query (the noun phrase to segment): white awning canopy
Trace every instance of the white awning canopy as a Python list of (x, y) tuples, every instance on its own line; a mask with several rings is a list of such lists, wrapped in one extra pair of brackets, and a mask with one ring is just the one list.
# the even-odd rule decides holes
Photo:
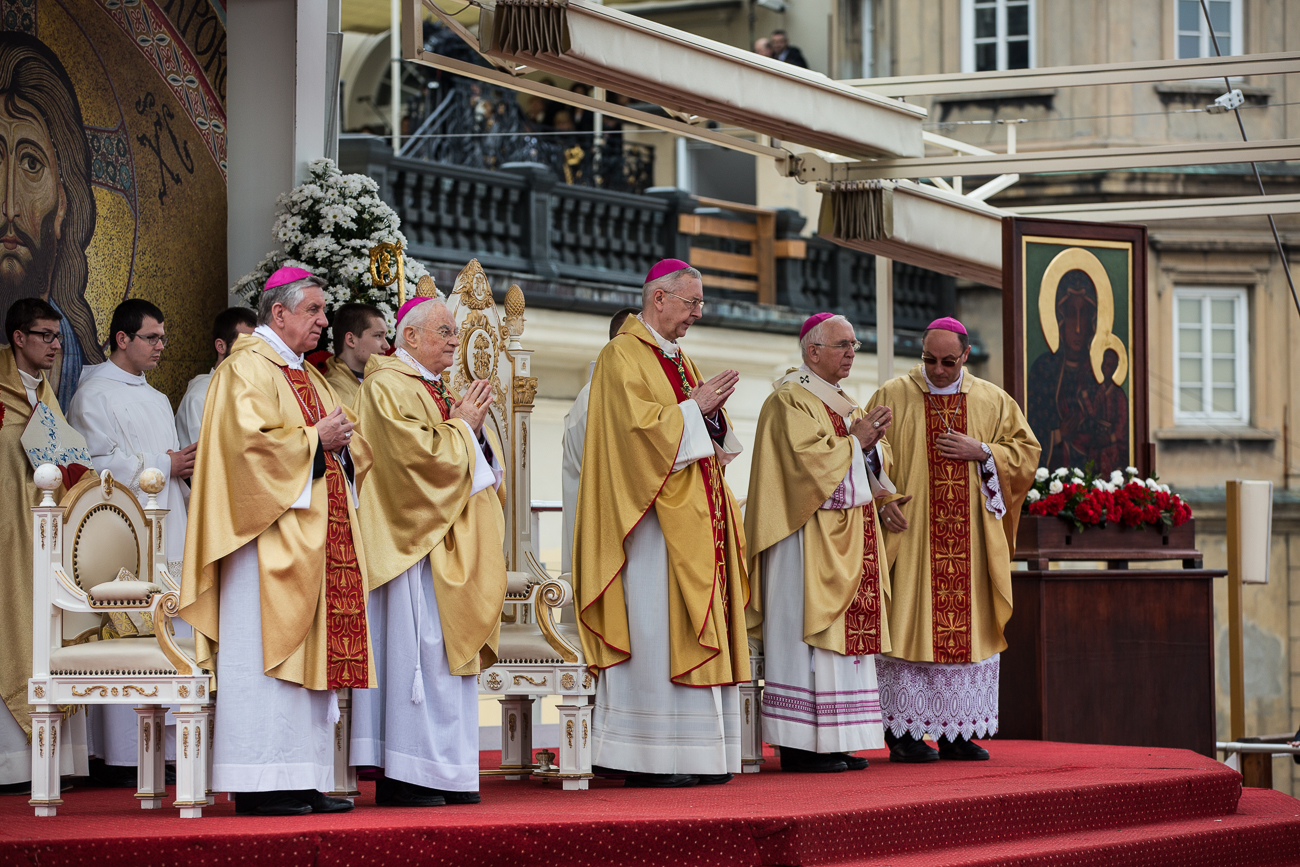
[(863, 181), (819, 185), (823, 193), (818, 234), (839, 244), (945, 274), (997, 287), (1002, 285), (1002, 220), (1009, 213), (957, 194), (906, 181)]
[(846, 86), (823, 75), (633, 16), (588, 0), (498, 0), (493, 10), (485, 11), (480, 21), (478, 50), (490, 57), (592, 84), (678, 112), (732, 124), (777, 138), (856, 158), (924, 156), (921, 124), (927, 113), (922, 108)]

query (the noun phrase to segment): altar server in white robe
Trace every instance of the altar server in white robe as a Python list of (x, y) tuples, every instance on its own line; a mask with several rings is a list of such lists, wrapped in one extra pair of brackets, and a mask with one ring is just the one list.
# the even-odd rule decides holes
[[(148, 384), (145, 374), (157, 367), (167, 342), (164, 315), (158, 307), (143, 299), (128, 299), (117, 306), (111, 320), (109, 338), (112, 349), (108, 362), (82, 368), (80, 383), (67, 413), (68, 422), (84, 436), (98, 473), (108, 472), (134, 493), (143, 508), (149, 497), (139, 486), (140, 474), (147, 468), (159, 468), (167, 477), (163, 491), (156, 496), (159, 506), (169, 510), (164, 519), (164, 550), (170, 575), (179, 582), (185, 539), (189, 478), (193, 474), (195, 446), (180, 447), (169, 398)], [(107, 705), (90, 709), (91, 752), (113, 767), (136, 767), (138, 716), (130, 705)], [(167, 728), (167, 757), (174, 760), (174, 721), (169, 716)], [(187, 625), (178, 620), (174, 623), (179, 637), (191, 634)], [(133, 785), (130, 772), (121, 775), (120, 784)], [(156, 576), (140, 576), (140, 580), (156, 580)]]
[(749, 600), (740, 512), (721, 470), (741, 449), (722, 408), (736, 386), (738, 373), (728, 369), (706, 381), (676, 343), (702, 314), (704, 302), (700, 273), (681, 260), (665, 260), (652, 267), (643, 287), (643, 310), (629, 319), (600, 354), (592, 378), (574, 538), (573, 572), (580, 633), (587, 662), (599, 675), (593, 719), (593, 762), (605, 774), (623, 773), (629, 786), (676, 787), (726, 782), (740, 770), (740, 711), (737, 684), (750, 678), (744, 610)]
[(807, 319), (799, 335), (803, 364), (776, 382), (758, 418), (745, 521), (751, 586), (750, 630), (763, 638), (766, 679), (762, 702), (763, 740), (780, 747), (782, 771), (829, 772), (867, 768), (868, 760), (852, 752), (885, 746), (874, 655), (890, 649), (886, 608), (889, 596), (888, 570), (874, 503), (875, 494), (892, 490), (883, 471), (884, 455), (879, 442), (893, 419), (888, 406), (865, 412), (838, 385), (850, 373), (859, 344), (846, 317), (821, 312)]
[[(572, 572), (572, 547), (577, 498), (585, 435), (591, 376), (596, 362), (591, 362), (587, 374), (587, 381), (580, 390), (563, 422), (562, 459), (562, 572)], [(637, 313), (638, 308), (626, 307), (616, 312), (611, 319), (609, 336), (611, 340), (616, 336), (626, 318)]]
[(353, 408), (375, 455), (359, 511), (370, 580), (369, 616), (375, 651), (378, 688), (353, 691), (351, 758), (354, 765), (383, 768), (376, 785), (376, 803), (382, 806), (431, 806), (479, 803), (478, 672), (495, 661), (507, 584), (499, 447), (483, 425), (493, 401), (490, 382), (474, 381), (460, 397), (446, 383), (459, 339), (453, 316), (440, 298), (414, 297), (399, 310), (395, 355), (372, 354)]
[[(180, 446), (185, 447), (197, 442), (201, 427), (204, 405), (212, 371), (194, 376), (189, 383), (176, 412), (176, 429)], [(254, 311), (245, 307), (231, 307), (221, 312), (214, 320), (212, 333), (217, 365), (224, 361), (239, 334), (251, 334), (256, 326), (256, 316)]]
[(287, 267), (272, 273), (261, 296), (255, 333), (238, 337), (229, 358), (213, 372), (200, 436), (181, 589), (182, 614), (194, 627), (198, 662), (218, 677), (212, 789), (235, 793), (237, 814), (289, 815), (350, 811), (351, 802), (321, 794), (334, 788), (334, 734), (339, 715), (337, 688), (371, 688), (376, 680), (367, 626), (365, 558), (354, 509), (371, 462), (369, 445), (353, 429), (353, 418), (314, 366), (304, 364), (303, 353), (315, 347), (326, 324), (324, 282), (301, 268)]

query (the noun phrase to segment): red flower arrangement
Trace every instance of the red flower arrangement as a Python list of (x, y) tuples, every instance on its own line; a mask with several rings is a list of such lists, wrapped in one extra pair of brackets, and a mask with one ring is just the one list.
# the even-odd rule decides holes
[(1025, 501), (1024, 510), (1028, 514), (1059, 517), (1072, 522), (1081, 531), (1090, 526), (1100, 527), (1112, 522), (1130, 528), (1147, 526), (1163, 530), (1183, 524), (1192, 516), (1190, 507), (1155, 478), (1140, 479), (1135, 468), (1129, 467), (1125, 472), (1115, 471), (1108, 478), (1097, 475), (1090, 465), (1086, 470), (1061, 468), (1051, 473), (1042, 467), (1037, 471), (1034, 484)]

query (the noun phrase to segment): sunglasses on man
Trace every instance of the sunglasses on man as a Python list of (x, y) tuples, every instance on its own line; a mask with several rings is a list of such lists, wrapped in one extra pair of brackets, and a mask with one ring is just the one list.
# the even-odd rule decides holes
[(940, 364), (944, 367), (950, 369), (957, 367), (962, 363), (960, 357), (946, 357), (941, 360), (927, 354), (923, 353), (921, 357), (922, 362), (927, 365), (933, 365)]

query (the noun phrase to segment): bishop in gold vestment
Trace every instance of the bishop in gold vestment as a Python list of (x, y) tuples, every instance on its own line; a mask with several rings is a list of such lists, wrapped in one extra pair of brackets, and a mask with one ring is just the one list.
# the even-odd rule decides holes
[(396, 355), (371, 355), (357, 401), (358, 426), (376, 457), (361, 498), (360, 518), (370, 577), (369, 617), (379, 678), (377, 689), (353, 692), (352, 764), (385, 769), (376, 791), (377, 804), (397, 806), (436, 806), (442, 803), (471, 803), (479, 801), (478, 675), (482, 659), (494, 664), (507, 581), (503, 548), (505, 523), (499, 492), (504, 472), (494, 455), (500, 446), (485, 435), (483, 422), (491, 402), (490, 383), (474, 382), (463, 401), (445, 385), (458, 340), (453, 318), (441, 299), (413, 298), (399, 311)]
[[(0, 521), (0, 592), (6, 602), (0, 608), (0, 693), (7, 708), (0, 709), (0, 785), (21, 788), (32, 777), (28, 680), (32, 674), (32, 635), (33, 527), (31, 509), (39, 504), (42, 495), (33, 482), (33, 469), (20, 440), (37, 402), (43, 402), (59, 419), (63, 417), (55, 391), (45, 375), (59, 357), (61, 314), (45, 301), (26, 297), (15, 302), (6, 314), (5, 331), (11, 346), (0, 348), (0, 500), (7, 504), (5, 518)], [(65, 720), (61, 734), (75, 749), (62, 751), (62, 774), (86, 773), (86, 714), (82, 711)], [(75, 464), (62, 467), (66, 484), (53, 492), (57, 502), (87, 468)]]
[(676, 259), (653, 268), (643, 290), (643, 313), (627, 320), (598, 358), (592, 378), (574, 538), (573, 569), (580, 633), (587, 662), (599, 675), (593, 722), (593, 764), (632, 773), (628, 785), (676, 786), (725, 781), (740, 768), (738, 683), (750, 678), (744, 611), (749, 601), (740, 513), (722, 474), (723, 465), (741, 450), (721, 408), (736, 383), (734, 370), (705, 381), (676, 343), (703, 308), (700, 274)]
[[(891, 475), (898, 489), (881, 511), (892, 584), (889, 624), (892, 648), (878, 666), (884, 722), (894, 741), (890, 758), (896, 761), (931, 761), (939, 758), (984, 759), (989, 754), (970, 740), (997, 732), (998, 656), (1006, 646), (1003, 630), (1012, 613), (1011, 562), (1020, 508), (1033, 480), (1040, 448), (1018, 405), (1004, 391), (963, 369), (970, 348), (963, 325), (947, 317), (931, 324), (922, 341), (922, 364), (880, 387), (869, 406), (887, 406), (893, 411)], [(919, 741), (927, 731), (939, 741), (939, 755)]]
[(838, 384), (851, 371), (857, 344), (852, 325), (844, 317), (823, 313), (809, 317), (799, 338), (804, 364), (776, 382), (759, 415), (745, 519), (752, 596), (749, 620), (751, 634), (763, 639), (766, 675), (762, 700), (763, 740), (781, 747), (781, 768), (788, 771), (830, 772), (867, 768), (867, 759), (849, 753), (884, 746), (874, 655), (890, 650), (887, 616), (889, 578), (874, 502), (876, 492), (887, 493), (879, 439), (888, 430), (891, 414), (884, 406), (873, 410), (870, 418)]
[(314, 345), (325, 322), (322, 282), (302, 269), (284, 268), (272, 275), (260, 300), (257, 329), (237, 339), (230, 356), (214, 372), (204, 414), (189, 513), (182, 587), (182, 616), (194, 626), (199, 664), (217, 670), (218, 686), (214, 750), (213, 790), (238, 793), (237, 812), (279, 815), (351, 809), (348, 802), (319, 794), (334, 787), (334, 724), (339, 717), (336, 688), (371, 688), (376, 680), (366, 620), (366, 564), (354, 506), (371, 462), (370, 446), (351, 430), (351, 418), (318, 371), (303, 362), (303, 350)]

